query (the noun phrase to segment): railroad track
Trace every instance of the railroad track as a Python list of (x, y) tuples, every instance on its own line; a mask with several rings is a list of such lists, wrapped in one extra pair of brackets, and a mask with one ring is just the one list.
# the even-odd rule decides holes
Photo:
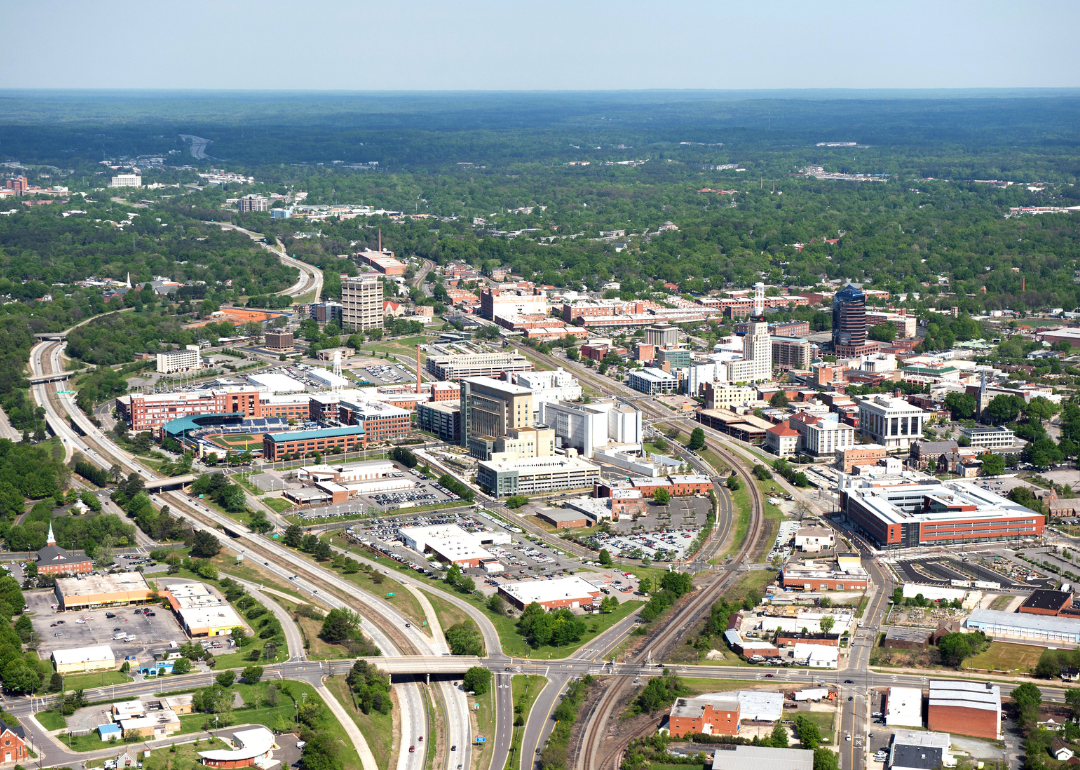
[[(581, 745), (581, 755), (576, 765), (579, 770), (617, 770), (624, 746), (617, 746), (605, 751), (603, 745), (603, 738), (612, 712), (632, 685), (631, 676), (621, 676), (611, 683), (602, 698), (592, 710)], [(699, 590), (660, 630), (653, 639), (647, 641), (631, 662), (641, 664), (651, 652), (662, 658), (724, 591), (738, 572), (736, 566), (724, 571), (707, 586)], [(746, 538), (732, 562), (738, 564), (746, 560), (757, 546), (763, 530), (764, 516), (763, 502), (746, 462), (722, 449), (723, 455), (744, 479), (750, 492), (752, 507), (751, 525)], [(651, 723), (635, 732), (631, 739), (640, 737), (656, 728)]]
[[(724, 592), (740, 571), (734, 566), (715, 575), (684, 604), (642, 648), (630, 662), (642, 664), (650, 654), (662, 659), (701, 616)], [(581, 752), (576, 764), (577, 770), (617, 770), (624, 747), (620, 745), (606, 750), (603, 745), (608, 723), (616, 706), (626, 695), (634, 680), (628, 676), (618, 676), (609, 686), (607, 690), (590, 712), (581, 744)], [(741, 476), (751, 498), (751, 520), (748, 533), (731, 563), (737, 565), (747, 560), (757, 547), (765, 529), (763, 497), (752, 474), (753, 464), (715, 441), (706, 441), (706, 446)], [(639, 400), (641, 395), (618, 383), (575, 366), (574, 374), (581, 380), (604, 392), (614, 391), (634, 398), (638, 408), (659, 420), (666, 421), (672, 417), (664, 410), (645, 400)], [(559, 367), (564, 364), (552, 357), (529, 350), (531, 354)], [(639, 737), (654, 730), (656, 726), (651, 723), (634, 732), (630, 739)], [(731, 521), (716, 547), (720, 548)]]

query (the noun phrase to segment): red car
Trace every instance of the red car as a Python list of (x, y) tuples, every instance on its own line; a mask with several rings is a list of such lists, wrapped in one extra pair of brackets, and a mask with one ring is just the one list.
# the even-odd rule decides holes
[(416, 748), (414, 744), (413, 746), (410, 746), (409, 751), (410, 753), (414, 753)]

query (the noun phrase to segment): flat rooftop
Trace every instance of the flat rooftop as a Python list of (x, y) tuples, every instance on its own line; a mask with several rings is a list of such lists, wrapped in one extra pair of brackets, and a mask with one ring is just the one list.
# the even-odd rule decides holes
[(1021, 608), (1025, 608), (1055, 611), (1059, 610), (1071, 601), (1072, 595), (1070, 592), (1050, 590), (1046, 589), (1039, 589), (1032, 592), (1024, 601), (1021, 605)]
[(117, 574), (89, 575), (79, 578), (58, 578), (55, 583), (64, 597), (74, 597), (100, 594), (121, 593), (144, 591), (149, 591), (149, 587), (143, 575), (137, 572), (126, 572)]
[(947, 706), (999, 711), (1001, 707), (1000, 687), (991, 683), (957, 681), (951, 680), (929, 680), (929, 706)]
[(598, 589), (576, 575), (548, 580), (529, 580), (501, 585), (503, 591), (525, 605), (535, 602), (547, 602), (565, 599), (590, 600), (595, 595), (599, 593)]
[[(903, 478), (897, 478), (894, 484), (882, 483), (890, 480), (879, 478), (847, 477), (842, 482), (844, 490), (863, 507), (887, 523), (896, 524), (911, 522), (929, 523), (959, 519), (967, 521), (1037, 516), (1035, 512), (1006, 498), (972, 484), (963, 482), (913, 483)], [(923, 511), (927, 500), (938, 510)]]

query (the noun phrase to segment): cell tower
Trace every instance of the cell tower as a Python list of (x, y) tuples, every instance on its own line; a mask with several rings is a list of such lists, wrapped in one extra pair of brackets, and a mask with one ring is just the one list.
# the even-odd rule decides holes
[(754, 287), (755, 291), (754, 295), (753, 314), (754, 318), (761, 318), (764, 316), (765, 296), (765, 286), (763, 282), (757, 282)]

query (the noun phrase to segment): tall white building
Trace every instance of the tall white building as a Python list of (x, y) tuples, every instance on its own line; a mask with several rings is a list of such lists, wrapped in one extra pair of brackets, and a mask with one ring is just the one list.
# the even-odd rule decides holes
[(112, 178), (110, 186), (115, 188), (118, 187), (129, 187), (140, 188), (142, 184), (141, 176), (137, 174), (120, 174)]
[(562, 446), (575, 448), (583, 457), (592, 458), (596, 449), (606, 447), (609, 443), (640, 446), (642, 439), (642, 414), (632, 406), (608, 398), (587, 404), (560, 402), (548, 402), (541, 405), (541, 422), (554, 430), (556, 438), (561, 441)]
[(901, 398), (884, 395), (876, 395), (859, 401), (859, 422), (860, 432), (872, 438), (875, 443), (885, 446), (889, 450), (900, 450), (909, 449), (911, 442), (922, 439), (922, 428), (928, 416), (926, 412)]
[(342, 284), (342, 321), (345, 328), (356, 330), (383, 329), (383, 293), (382, 282), (375, 276), (348, 277)]
[(201, 364), (200, 346), (196, 345), (188, 345), (182, 350), (175, 350), (157, 354), (157, 363), (156, 372), (168, 374), (181, 371), (196, 370), (200, 368)]
[[(533, 403), (534, 409), (539, 410), (541, 404), (558, 401), (575, 401), (580, 399), (583, 391), (581, 385), (570, 373), (560, 367), (554, 371), (542, 371), (522, 372), (516, 373), (516, 381), (518, 385), (530, 389), (533, 394)], [(539, 418), (538, 410), (535, 417)]]
[(728, 381), (736, 383), (766, 381), (772, 378), (772, 345), (767, 323), (763, 321), (753, 321), (748, 324), (748, 330), (742, 341), (743, 347), (743, 358), (727, 362)]

